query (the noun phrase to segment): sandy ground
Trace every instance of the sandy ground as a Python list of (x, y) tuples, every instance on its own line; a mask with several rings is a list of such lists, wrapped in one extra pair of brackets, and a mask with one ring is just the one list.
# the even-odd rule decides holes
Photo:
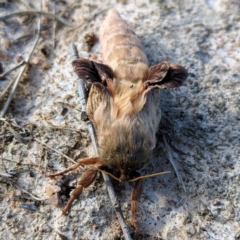
[[(72, 29), (61, 23), (55, 24), (50, 17), (43, 16), (41, 22), (41, 38), (31, 60), (30, 67), (21, 80), (5, 119), (0, 119), (0, 131), (1, 173), (11, 174), (13, 178), (0, 176), (0, 239), (122, 239), (123, 237), (117, 218), (108, 196), (105, 184), (101, 176), (88, 188), (74, 204), (68, 216), (57, 219), (69, 196), (70, 190), (74, 188), (77, 179), (84, 170), (80, 169), (54, 181), (43, 176), (42, 171), (55, 172), (71, 166), (71, 162), (53, 151), (44, 147), (39, 141), (75, 159), (93, 155), (87, 128), (80, 118), (81, 108), (76, 87), (76, 77), (72, 70), (69, 44), (75, 42), (79, 51), (80, 56), (101, 61), (99, 42), (93, 39), (92, 35), (98, 36), (99, 27), (106, 13), (106, 8), (115, 7), (135, 30), (143, 44), (151, 66), (163, 60), (179, 64), (187, 68), (189, 72), (188, 81), (179, 89), (161, 92), (163, 117), (158, 135), (158, 140), (152, 163), (141, 172), (145, 174), (169, 169), (172, 173), (145, 180), (145, 190), (140, 202), (139, 220), (144, 236), (139, 236), (131, 225), (130, 202), (132, 184), (121, 184), (113, 181), (115, 189), (121, 203), (122, 209), (133, 239), (166, 239), (170, 240), (189, 239), (240, 239), (240, 196), (239, 183), (240, 177), (239, 148), (240, 112), (239, 108), (240, 72), (240, 4), (238, 0), (212, 0), (132, 1), (90, 1), (66, 1), (54, 1), (45, 0), (42, 11), (58, 14), (78, 28)], [(0, 22), (0, 62), (4, 71), (13, 67), (20, 61), (27, 58), (36, 38), (37, 16), (24, 15)], [(26, 0), (17, 2), (13, 1), (0, 1), (0, 10), (1, 16), (17, 11), (38, 10), (38, 4), (30, 5)], [(163, 148), (163, 134), (169, 143), (187, 189), (186, 194), (179, 184)], [(0, 94), (4, 91), (10, 80), (20, 71), (16, 70), (0, 82)], [(3, 99), (1, 108), (5, 103)]]

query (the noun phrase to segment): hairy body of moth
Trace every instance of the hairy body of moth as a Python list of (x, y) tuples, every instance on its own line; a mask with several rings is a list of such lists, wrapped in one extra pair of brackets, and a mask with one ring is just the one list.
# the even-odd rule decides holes
[[(164, 88), (171, 89), (180, 86), (186, 79), (188, 75), (187, 70), (181, 66), (164, 61), (154, 66), (149, 68), (147, 59), (140, 41), (128, 24), (122, 19), (116, 10), (112, 9), (108, 13), (100, 29), (100, 40), (103, 64), (81, 58), (73, 61), (74, 70), (80, 78), (91, 84), (91, 88), (88, 99), (87, 106), (87, 112), (94, 125), (97, 136), (99, 157), (83, 159), (69, 169), (70, 171), (81, 165), (92, 165), (92, 168), (85, 173), (78, 183), (77, 187), (72, 193), (69, 201), (63, 212), (67, 213), (72, 203), (79, 195), (83, 188), (87, 187), (95, 180), (97, 171), (104, 172), (114, 178), (122, 182), (128, 181), (131, 182), (136, 181), (131, 197), (131, 207), (133, 224), (140, 233), (136, 215), (138, 207), (138, 203), (143, 189), (143, 178), (156, 175), (141, 176), (137, 170), (142, 168), (151, 161), (151, 155), (156, 143), (155, 135), (157, 131), (161, 116), (160, 103), (160, 95), (159, 90)], [(57, 174), (53, 174), (49, 176), (55, 176), (63, 174), (69, 170)]]

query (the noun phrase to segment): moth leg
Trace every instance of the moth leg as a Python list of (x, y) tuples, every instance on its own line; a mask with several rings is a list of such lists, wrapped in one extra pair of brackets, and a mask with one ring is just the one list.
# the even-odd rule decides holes
[(63, 210), (62, 209), (62, 214), (65, 215), (68, 213), (71, 207), (74, 200), (78, 198), (84, 188), (86, 188), (90, 186), (96, 178), (98, 170), (94, 169), (89, 169), (88, 171), (84, 173), (80, 180), (78, 181), (77, 186), (71, 193), (70, 196), (70, 198), (67, 204)]
[(91, 158), (87, 158), (79, 160), (77, 163), (66, 169), (60, 172), (53, 174), (44, 175), (47, 177), (53, 177), (60, 176), (70, 171), (74, 170), (80, 166), (83, 165), (87, 165), (96, 164), (98, 162), (99, 158), (98, 157), (95, 157)]
[(132, 222), (137, 231), (141, 234), (141, 231), (139, 227), (137, 219), (138, 203), (139, 200), (143, 191), (143, 181), (144, 180), (140, 179), (138, 180), (137, 180), (133, 189), (131, 196), (131, 206), (132, 218)]

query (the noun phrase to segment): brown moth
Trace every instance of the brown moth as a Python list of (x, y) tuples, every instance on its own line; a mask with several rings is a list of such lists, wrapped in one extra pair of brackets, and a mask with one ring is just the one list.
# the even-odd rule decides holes
[(171, 89), (180, 86), (187, 78), (188, 74), (186, 69), (181, 66), (164, 61), (156, 65), (149, 68), (148, 61), (140, 41), (128, 24), (122, 19), (116, 10), (111, 9), (108, 13), (106, 18), (102, 24), (100, 30), (100, 40), (103, 64), (81, 58), (75, 60), (72, 64), (77, 75), (85, 81), (91, 84), (87, 105), (87, 113), (94, 125), (98, 141), (98, 147), (99, 157), (88, 158), (80, 160), (78, 163), (60, 174), (53, 174), (49, 176), (57, 176), (75, 168), (81, 165), (93, 165), (82, 177), (79, 181), (75, 190), (71, 193), (71, 197), (63, 212), (65, 215), (69, 210), (72, 203), (80, 194), (83, 188), (87, 188), (95, 179), (99, 171), (107, 174), (119, 181), (124, 182), (131, 182), (136, 181), (131, 197), (131, 204), (132, 220), (136, 229), (140, 232), (136, 215), (138, 208), (138, 204), (143, 188), (143, 178), (158, 175), (156, 174), (151, 174), (147, 176), (139, 176), (141, 175), (137, 172), (151, 161), (151, 157), (156, 141), (156, 135), (161, 117), (160, 102), (160, 89)]

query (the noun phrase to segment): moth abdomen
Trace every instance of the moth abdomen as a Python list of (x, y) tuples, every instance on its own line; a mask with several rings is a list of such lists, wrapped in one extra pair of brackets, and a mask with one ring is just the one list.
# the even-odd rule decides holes
[(100, 33), (100, 40), (103, 62), (112, 68), (116, 78), (119, 79), (127, 79), (133, 81), (139, 80), (139, 79), (143, 80), (147, 77), (148, 67), (148, 61), (141, 42), (129, 25), (121, 18), (119, 14), (115, 9), (111, 9), (108, 13), (106, 18), (101, 26)]

